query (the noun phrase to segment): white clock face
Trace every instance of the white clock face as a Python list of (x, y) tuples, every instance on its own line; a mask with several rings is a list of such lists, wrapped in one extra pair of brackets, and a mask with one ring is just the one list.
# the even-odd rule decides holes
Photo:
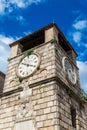
[(71, 64), (67, 57), (63, 57), (63, 62), (62, 60), (63, 64), (63, 68), (65, 72), (67, 78), (72, 84), (76, 84), (76, 74), (74, 66)]
[(23, 58), (21, 62), (19, 63), (18, 70), (17, 72), (20, 77), (24, 77), (23, 78), (28, 76), (32, 74), (37, 68), (39, 66), (40, 60), (39, 56), (36, 54), (32, 54), (30, 55), (29, 55)]

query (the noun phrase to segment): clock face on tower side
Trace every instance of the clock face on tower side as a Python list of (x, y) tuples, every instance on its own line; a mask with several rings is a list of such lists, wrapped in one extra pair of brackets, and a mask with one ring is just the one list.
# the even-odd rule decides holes
[(19, 64), (17, 71), (17, 75), (24, 78), (29, 76), (36, 71), (36, 70), (40, 63), (40, 58), (38, 54), (30, 54), (32, 55), (28, 55), (23, 58)]
[(70, 62), (67, 57), (63, 57), (62, 61), (63, 65), (63, 68), (67, 79), (74, 85), (76, 84), (76, 79), (77, 81), (76, 74), (76, 73), (74, 65), (70, 63)]

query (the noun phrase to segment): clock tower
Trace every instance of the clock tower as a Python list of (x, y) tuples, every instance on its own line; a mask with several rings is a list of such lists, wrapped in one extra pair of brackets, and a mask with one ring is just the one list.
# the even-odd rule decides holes
[[(79, 70), (77, 66), (76, 61), (77, 54), (73, 48), (64, 36), (57, 26), (57, 25), (53, 23), (49, 25), (11, 44), (10, 45), (11, 49), (11, 53), (8, 61), (8, 65), (7, 72), (5, 80), (3, 92), (0, 96), (1, 97), (0, 124), (0, 130), (87, 130), (87, 124), (86, 105), (86, 101), (83, 105), (83, 101), (80, 94), (81, 90), (80, 87), (79, 74)], [(84, 109), (83, 107), (84, 104)]]

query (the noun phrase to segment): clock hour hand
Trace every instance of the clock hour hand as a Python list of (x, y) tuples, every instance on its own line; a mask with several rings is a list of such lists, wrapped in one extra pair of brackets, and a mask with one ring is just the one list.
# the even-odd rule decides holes
[(28, 64), (22, 63), (23, 65), (27, 65)]
[(27, 67), (31, 66), (29, 67), (36, 67), (33, 65), (27, 64)]
[(68, 69), (68, 76), (71, 81), (72, 75), (72, 70), (70, 69)]

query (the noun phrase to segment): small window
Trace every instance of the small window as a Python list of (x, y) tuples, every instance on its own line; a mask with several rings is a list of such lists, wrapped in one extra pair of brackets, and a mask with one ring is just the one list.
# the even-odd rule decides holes
[(75, 129), (76, 127), (76, 109), (72, 108), (71, 109), (71, 115), (72, 125)]

